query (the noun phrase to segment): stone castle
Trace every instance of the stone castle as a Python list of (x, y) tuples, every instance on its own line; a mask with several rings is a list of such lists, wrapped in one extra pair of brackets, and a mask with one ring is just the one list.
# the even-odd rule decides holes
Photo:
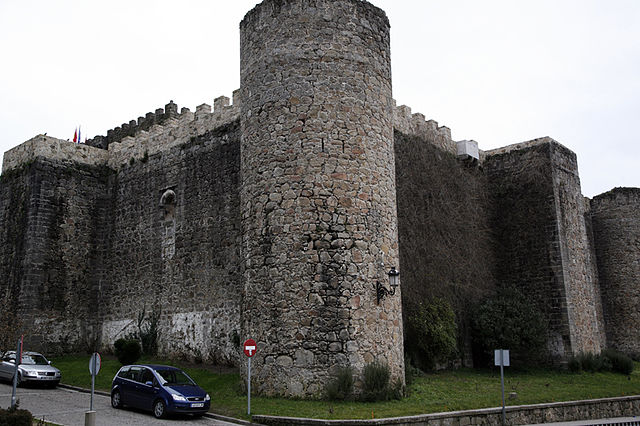
[[(0, 288), (2, 310), (24, 331), (27, 343), (45, 350), (73, 351), (109, 348), (115, 340), (134, 330), (143, 313), (158, 315), (161, 354), (240, 365), (239, 343), (250, 337), (259, 343), (253, 366), (256, 386), (261, 394), (316, 396), (339, 367), (350, 365), (358, 372), (375, 359), (387, 361), (394, 377), (404, 378), (403, 307), (418, 290), (437, 291), (451, 282), (466, 290), (512, 284), (522, 289), (549, 320), (547, 352), (560, 363), (576, 353), (612, 347), (632, 355), (640, 353), (640, 188), (618, 188), (589, 200), (582, 196), (575, 154), (549, 137), (484, 152), (472, 141), (452, 141), (450, 129), (396, 104), (392, 97), (388, 19), (383, 11), (362, 0), (264, 0), (241, 21), (241, 86), (231, 99), (222, 96), (194, 111), (169, 104), (80, 145), (41, 134), (5, 153), (0, 188)], [(393, 266), (401, 270), (399, 291), (377, 302), (375, 284), (388, 282), (387, 273)]]

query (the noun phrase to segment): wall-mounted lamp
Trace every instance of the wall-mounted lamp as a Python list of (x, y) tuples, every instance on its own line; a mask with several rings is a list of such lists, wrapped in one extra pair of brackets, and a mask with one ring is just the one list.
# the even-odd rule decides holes
[(386, 296), (393, 296), (399, 284), (399, 271), (396, 270), (394, 266), (388, 273), (389, 283), (391, 290), (387, 290), (380, 282), (376, 282), (377, 304), (380, 305), (380, 300)]

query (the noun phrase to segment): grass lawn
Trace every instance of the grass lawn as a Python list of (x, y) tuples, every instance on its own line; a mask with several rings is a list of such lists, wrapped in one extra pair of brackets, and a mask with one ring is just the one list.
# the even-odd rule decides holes
[[(360, 419), (388, 417), (501, 406), (500, 369), (490, 370), (461, 369), (430, 374), (415, 378), (409, 389), (409, 396), (402, 400), (373, 403), (288, 400), (279, 398), (251, 397), (252, 414), (258, 414), (335, 419)], [(576, 373), (554, 370), (536, 370), (519, 372), (506, 368), (505, 373), (505, 393), (516, 392), (518, 398), (507, 401), (507, 405), (516, 405), (632, 395), (640, 395), (640, 363), (636, 362), (634, 372), (629, 376), (613, 373)], [(164, 361), (145, 359), (140, 363), (157, 363), (177, 365), (184, 369), (193, 379), (212, 396), (212, 412), (248, 420), (246, 395), (239, 394), (240, 374), (206, 367), (202, 365), (187, 365)], [(52, 363), (62, 371), (63, 383), (90, 389), (89, 354), (54, 358)], [(96, 389), (109, 391), (111, 380), (121, 365), (114, 357), (105, 356), (102, 360), (102, 367), (96, 379)]]

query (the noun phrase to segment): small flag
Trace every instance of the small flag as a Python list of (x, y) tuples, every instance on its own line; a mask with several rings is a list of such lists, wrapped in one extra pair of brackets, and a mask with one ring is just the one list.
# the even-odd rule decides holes
[(78, 129), (78, 143), (81, 143), (81, 125)]
[(76, 130), (74, 132), (73, 142), (76, 143), (77, 143), (78, 139), (78, 130), (76, 127)]

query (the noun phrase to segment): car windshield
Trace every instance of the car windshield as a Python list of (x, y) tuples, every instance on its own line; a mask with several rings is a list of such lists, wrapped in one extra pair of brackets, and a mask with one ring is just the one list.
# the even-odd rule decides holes
[(180, 370), (156, 370), (157, 372), (164, 381), (161, 383), (164, 385), (195, 385), (195, 384), (187, 374)]
[(22, 364), (29, 365), (48, 365), (48, 362), (44, 356), (37, 354), (31, 354), (29, 355), (23, 355), (22, 358)]

